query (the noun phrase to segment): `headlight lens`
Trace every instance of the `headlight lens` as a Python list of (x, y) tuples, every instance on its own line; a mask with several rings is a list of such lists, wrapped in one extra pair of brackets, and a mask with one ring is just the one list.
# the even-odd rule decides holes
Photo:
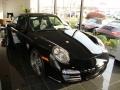
[(70, 60), (69, 54), (66, 50), (61, 47), (57, 46), (53, 47), (53, 54), (56, 59), (60, 62), (66, 64), (68, 64)]

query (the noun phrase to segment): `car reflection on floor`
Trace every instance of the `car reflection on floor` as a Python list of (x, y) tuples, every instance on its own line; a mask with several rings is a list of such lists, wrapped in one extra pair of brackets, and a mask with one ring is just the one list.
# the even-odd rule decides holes
[[(85, 81), (81, 83), (68, 84), (64, 84), (58, 83), (54, 81), (47, 77), (45, 79), (41, 78), (34, 74), (30, 66), (29, 65), (29, 60), (28, 53), (26, 49), (23, 45), (18, 45), (14, 48), (9, 48), (9, 47), (6, 49), (8, 58), (9, 65), (10, 77), (11, 84), (12, 90), (59, 90), (57, 89), (64, 90), (109, 90), (107, 89), (114, 90), (118, 90), (120, 88), (119, 83), (120, 85), (120, 65), (116, 65), (116, 62), (114, 65), (114, 62), (113, 58), (110, 58), (110, 61), (105, 72), (100, 76), (94, 79), (88, 80), (90, 81)], [(113, 67), (114, 66), (114, 69)]]

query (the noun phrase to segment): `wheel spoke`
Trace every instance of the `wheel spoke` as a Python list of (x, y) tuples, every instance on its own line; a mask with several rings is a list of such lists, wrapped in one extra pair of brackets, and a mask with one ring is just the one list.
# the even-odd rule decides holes
[(39, 75), (41, 75), (42, 71), (42, 63), (38, 54), (36, 51), (32, 51), (34, 52), (31, 52), (30, 60), (31, 64), (32, 67), (35, 72)]

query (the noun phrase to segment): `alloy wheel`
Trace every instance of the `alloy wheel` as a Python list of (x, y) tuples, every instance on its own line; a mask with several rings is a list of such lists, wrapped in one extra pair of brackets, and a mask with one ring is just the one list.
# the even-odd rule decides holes
[(32, 50), (30, 57), (30, 62), (33, 69), (39, 76), (41, 76), (43, 72), (43, 63), (41, 59), (40, 58), (39, 54), (36, 50)]

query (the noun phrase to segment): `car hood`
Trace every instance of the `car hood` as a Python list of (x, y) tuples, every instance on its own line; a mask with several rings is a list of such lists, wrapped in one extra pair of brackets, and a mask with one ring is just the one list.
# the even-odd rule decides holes
[[(39, 32), (35, 33), (35, 37), (36, 36), (40, 37), (37, 39), (41, 38), (45, 38), (43, 39), (50, 43), (52, 47), (53, 43), (54, 45), (58, 45), (67, 50), (71, 55), (71, 56), (80, 58), (80, 57), (85, 59), (97, 54), (101, 54), (102, 52), (102, 47), (100, 46), (95, 38), (89, 35), (86, 35), (78, 30), (63, 30), (65, 31), (60, 30), (56, 31), (56, 30), (51, 30), (46, 31), (42, 32), (42, 31), (38, 33)], [(95, 40), (92, 40), (93, 39)], [(38, 41), (39, 43), (39, 40)]]
[(86, 33), (86, 34), (83, 33), (78, 30), (74, 31), (75, 30), (66, 30), (65, 33), (70, 36), (74, 38), (76, 40), (83, 45), (93, 54), (98, 54), (102, 53), (102, 48), (98, 43), (97, 39), (93, 36), (89, 34)]

